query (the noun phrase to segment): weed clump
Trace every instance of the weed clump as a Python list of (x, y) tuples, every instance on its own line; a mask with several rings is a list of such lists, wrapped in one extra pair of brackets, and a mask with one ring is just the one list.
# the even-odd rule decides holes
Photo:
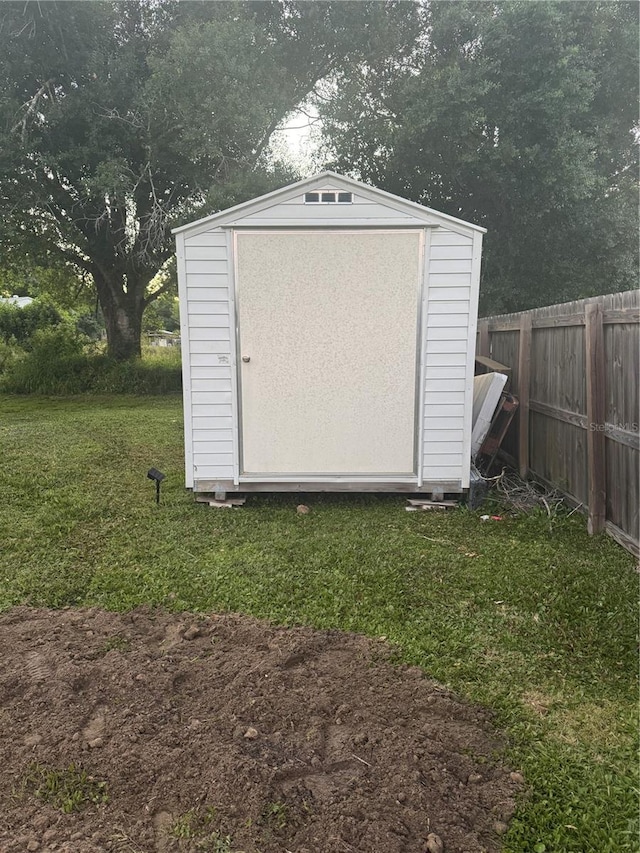
[(231, 837), (222, 833), (217, 826), (219, 819), (216, 807), (196, 807), (189, 810), (175, 819), (171, 825), (168, 832), (169, 836), (175, 839), (191, 841), (197, 850), (205, 850), (209, 853), (233, 853)]
[(73, 763), (63, 770), (44, 766), (33, 762), (28, 767), (21, 784), (20, 794), (30, 794), (59, 809), (66, 814), (79, 811), (90, 805), (101, 805), (108, 801), (107, 787), (106, 782), (97, 780), (83, 769)]

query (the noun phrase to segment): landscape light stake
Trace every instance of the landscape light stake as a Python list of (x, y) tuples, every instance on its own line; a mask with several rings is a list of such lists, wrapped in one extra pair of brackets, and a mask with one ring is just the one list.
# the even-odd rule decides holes
[(147, 477), (155, 482), (156, 486), (156, 504), (160, 504), (160, 489), (161, 483), (165, 478), (167, 476), (155, 468), (150, 468), (147, 474)]

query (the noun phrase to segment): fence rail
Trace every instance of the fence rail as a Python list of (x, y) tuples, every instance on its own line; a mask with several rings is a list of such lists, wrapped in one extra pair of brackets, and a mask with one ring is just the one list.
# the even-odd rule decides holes
[(562, 491), (577, 504), (587, 508), (590, 533), (606, 531), (631, 552), (639, 555), (640, 455), (640, 292), (630, 291), (516, 313), (484, 318), (478, 324), (477, 352), (511, 367), (511, 390), (520, 398), (519, 414), (503, 446), (523, 477), (530, 475)]

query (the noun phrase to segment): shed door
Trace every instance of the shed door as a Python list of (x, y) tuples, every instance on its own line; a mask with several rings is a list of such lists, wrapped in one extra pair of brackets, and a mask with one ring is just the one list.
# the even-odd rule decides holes
[(236, 232), (236, 285), (238, 297), (241, 415), (241, 472), (246, 475), (412, 475), (416, 470), (415, 432), (417, 324), (422, 243), (421, 231), (383, 232), (271, 232)]

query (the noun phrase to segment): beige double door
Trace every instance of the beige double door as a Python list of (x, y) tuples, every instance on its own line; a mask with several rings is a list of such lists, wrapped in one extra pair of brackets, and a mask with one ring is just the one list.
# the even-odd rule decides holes
[(422, 247), (422, 231), (239, 231), (235, 233), (236, 285), (239, 335), (239, 364), (241, 475), (278, 476), (305, 475), (408, 476), (415, 472), (416, 354)]

